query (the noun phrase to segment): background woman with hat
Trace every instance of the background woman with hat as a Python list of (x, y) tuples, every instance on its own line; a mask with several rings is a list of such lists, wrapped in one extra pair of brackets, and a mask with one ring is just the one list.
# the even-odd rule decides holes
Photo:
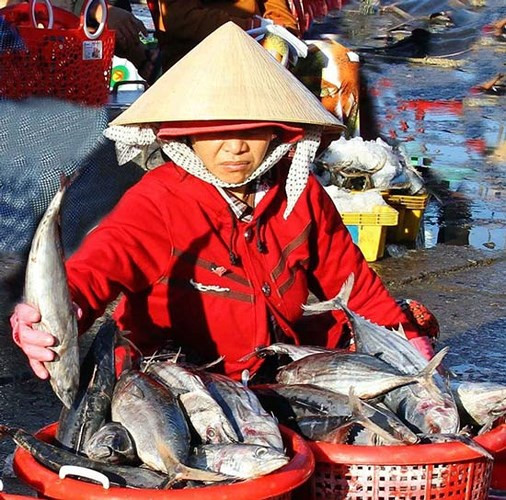
[[(322, 300), (335, 296), (350, 273), (355, 273), (355, 285), (349, 301), (350, 308), (373, 321), (393, 328), (402, 323), (408, 337), (420, 343), (419, 335), (362, 257), (326, 192), (308, 171), (323, 133), (334, 134), (342, 131), (342, 124), (293, 76), (236, 25), (227, 22), (192, 51), (111, 124), (105, 135), (115, 140), (120, 163), (129, 160), (156, 142), (171, 160), (146, 174), (141, 181), (128, 191), (108, 217), (90, 233), (79, 250), (67, 262), (68, 281), (74, 301), (82, 311), (80, 326), (84, 331), (120, 293), (124, 294), (114, 314), (121, 329), (131, 331), (130, 338), (144, 354), (152, 354), (169, 340), (207, 361), (223, 356), (222, 371), (238, 379), (245, 368), (255, 374), (263, 360), (240, 360), (257, 347), (277, 341), (334, 346), (347, 344), (343, 316), (337, 312), (302, 319), (302, 307), (311, 292)], [(45, 379), (48, 375), (41, 361), (52, 360), (52, 337), (31, 327), (40, 319), (37, 311), (25, 304), (19, 304), (11, 320), (15, 340), (26, 353), (36, 374)]]

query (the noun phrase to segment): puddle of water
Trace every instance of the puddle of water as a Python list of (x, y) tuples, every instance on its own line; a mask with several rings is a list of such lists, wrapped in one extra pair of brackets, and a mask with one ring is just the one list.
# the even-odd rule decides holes
[[(409, 155), (428, 158), (432, 164), (424, 170), (430, 191), (435, 194), (425, 212), (424, 228), (425, 246), (429, 247), (439, 243), (473, 246), (482, 249), (497, 250), (506, 248), (506, 164), (493, 161), (491, 155), (501, 142), (506, 140), (504, 117), (506, 97), (473, 95), (472, 87), (485, 82), (504, 70), (505, 43), (498, 42), (481, 30), (485, 24), (506, 17), (506, 8), (502, 3), (492, 0), (485, 8), (478, 10), (466, 9), (459, 14), (472, 20), (475, 31), (474, 35), (467, 30), (461, 41), (465, 51), (467, 41), (470, 49), (464, 56), (466, 63), (459, 70), (404, 63), (398, 63), (364, 55), (362, 59), (362, 78), (366, 81), (380, 133), (383, 137), (402, 142)], [(392, 19), (381, 15), (364, 16), (357, 13), (358, 5), (348, 5), (343, 10), (328, 17), (319, 24), (312, 27), (312, 37), (325, 33), (334, 33), (339, 41), (351, 48), (370, 46), (385, 46), (382, 37), (392, 25)], [(442, 11), (443, 0), (438, 2), (425, 2), (426, 13)]]

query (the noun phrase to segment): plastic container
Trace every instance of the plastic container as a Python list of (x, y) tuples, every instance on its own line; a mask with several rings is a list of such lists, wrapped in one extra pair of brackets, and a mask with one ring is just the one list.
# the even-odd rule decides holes
[[(491, 482), (493, 462), (460, 442), (435, 444), (396, 446), (368, 446), (336, 445), (320, 442), (308, 442), (316, 459), (315, 471), (309, 483), (310, 493), (305, 497), (314, 499), (379, 500), (422, 500), (448, 498), (455, 500), (484, 500), (489, 498), (489, 489)], [(506, 425), (502, 425), (475, 440), (495, 455), (503, 453), (506, 449)]]
[(393, 227), (397, 226), (399, 217), (397, 211), (389, 206), (375, 206), (373, 213), (341, 213), (343, 221), (351, 235), (353, 240), (359, 247), (367, 262), (371, 262), (375, 261), (382, 257), (383, 258), (388, 227)]
[(424, 212), (428, 202), (429, 194), (415, 195), (394, 195), (386, 193), (383, 196), (386, 202), (399, 213), (399, 219), (397, 227), (389, 229), (387, 233), (387, 241), (390, 243), (414, 243), (417, 237)]
[[(48, 469), (35, 460), (29, 452), (20, 448), (16, 449), (13, 464), (15, 473), (19, 478), (37, 491), (41, 497), (66, 500), (123, 499), (150, 499), (189, 500), (195, 498), (203, 498), (207, 500), (220, 499), (246, 500), (257, 499), (287, 500), (291, 498), (291, 491), (308, 480), (314, 469), (314, 458), (306, 442), (294, 432), (284, 427), (280, 427), (287, 452), (291, 457), (290, 463), (266, 476), (225, 486), (212, 486), (195, 489), (169, 490), (137, 489), (114, 487), (105, 490), (101, 485), (69, 478), (60, 479), (58, 474)], [(43, 441), (52, 442), (58, 425), (54, 423), (37, 432), (36, 436)]]

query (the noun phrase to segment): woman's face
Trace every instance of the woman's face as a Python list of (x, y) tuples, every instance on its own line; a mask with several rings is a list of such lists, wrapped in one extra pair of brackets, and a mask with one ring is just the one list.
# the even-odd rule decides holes
[(270, 143), (274, 136), (272, 128), (260, 128), (241, 131), (231, 131), (201, 134), (191, 137), (192, 148), (208, 170), (219, 179), (228, 183), (243, 183), (258, 168), (264, 158)]

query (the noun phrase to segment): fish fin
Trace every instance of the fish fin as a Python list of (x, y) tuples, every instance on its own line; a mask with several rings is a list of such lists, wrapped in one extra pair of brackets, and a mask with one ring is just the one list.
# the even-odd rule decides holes
[(232, 479), (231, 477), (223, 474), (212, 471), (193, 468), (187, 466), (183, 464), (177, 464), (175, 467), (175, 472), (178, 479), (193, 480), (200, 481), (213, 482), (217, 482)]
[(402, 324), (400, 322), (397, 329), (397, 330), (394, 328), (392, 328), (392, 332), (396, 334), (406, 340), (407, 340), (407, 336), (406, 336), (404, 328)]
[[(267, 356), (276, 354), (273, 350), (272, 352), (271, 346), (266, 346), (262, 347), (256, 347), (255, 350), (247, 354), (239, 359), (238, 362), (245, 362), (254, 357), (263, 358)], [(303, 308), (306, 306), (302, 306)]]
[(363, 406), (363, 402), (355, 395), (353, 386), (351, 387), (349, 393), (349, 402), (352, 413), (352, 422), (357, 423), (379, 436), (389, 443), (401, 443), (401, 441), (384, 429), (379, 426), (367, 417), (364, 415)]
[(248, 387), (248, 385), (250, 378), (250, 374), (249, 370), (245, 369), (241, 372), (241, 382), (244, 387)]
[(197, 368), (201, 370), (206, 370), (212, 367), (221, 363), (225, 358), (224, 354), (215, 360), (203, 365), (201, 365)]
[(307, 316), (321, 313), (333, 310), (338, 310), (346, 308), (354, 285), (354, 273), (350, 273), (350, 274), (343, 284), (338, 294), (332, 299), (312, 304), (308, 304), (302, 305), (303, 314)]
[(439, 390), (435, 384), (432, 377), (444, 358), (447, 354), (449, 350), (449, 345), (438, 352), (428, 363), (425, 368), (418, 373), (415, 377), (419, 382), (436, 390), (439, 395)]

